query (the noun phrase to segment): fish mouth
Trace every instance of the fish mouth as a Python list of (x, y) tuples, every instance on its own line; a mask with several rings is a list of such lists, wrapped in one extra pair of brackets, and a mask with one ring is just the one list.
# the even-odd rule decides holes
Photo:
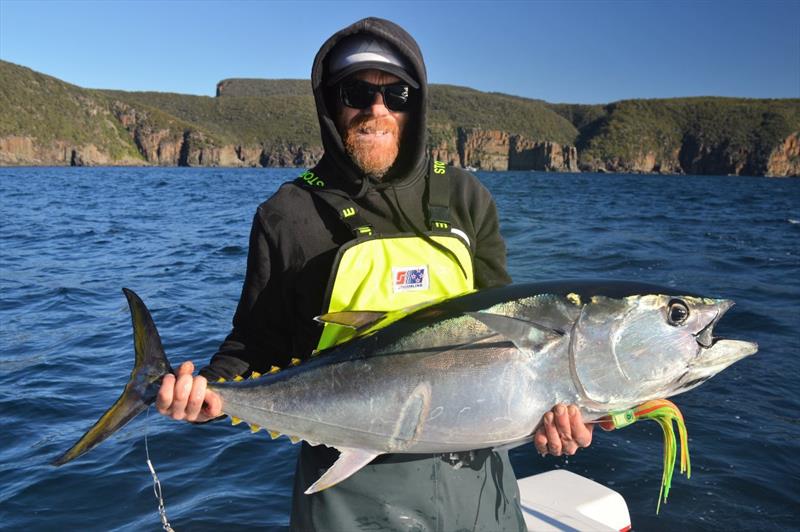
[(713, 337), (713, 329), (725, 313), (733, 306), (733, 302), (729, 300), (718, 301), (718, 308), (715, 317), (701, 330), (695, 334), (695, 339), (700, 349), (698, 356), (688, 365), (687, 370), (677, 382), (673, 393), (680, 393), (693, 389), (734, 363), (757, 352), (759, 346), (753, 342)]
[(702, 349), (700, 356), (691, 363), (692, 372), (701, 373), (709, 377), (717, 373), (737, 361), (756, 352), (758, 348), (757, 344), (753, 342), (720, 338), (713, 336), (713, 328), (730, 308), (734, 306), (734, 302), (729, 300), (720, 300), (718, 305), (716, 316), (700, 331), (695, 336), (695, 340)]
[(695, 338), (698, 344), (705, 349), (711, 348), (719, 339), (713, 336), (713, 328), (730, 308), (734, 306), (734, 302), (729, 300), (724, 300), (719, 303), (716, 315), (702, 330), (695, 334)]

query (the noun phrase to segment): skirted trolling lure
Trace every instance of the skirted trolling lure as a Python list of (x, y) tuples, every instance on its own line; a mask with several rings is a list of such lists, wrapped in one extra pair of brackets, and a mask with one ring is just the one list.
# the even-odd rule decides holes
[(648, 401), (634, 408), (610, 414), (614, 428), (624, 427), (642, 419), (650, 419), (655, 421), (661, 426), (664, 439), (663, 472), (656, 513), (658, 514), (662, 500), (666, 503), (671, 485), (677, 454), (677, 442), (673, 421), (677, 427), (680, 440), (680, 473), (685, 474), (687, 478), (691, 478), (691, 468), (688, 445), (688, 435), (683, 417), (677, 406), (669, 400), (661, 399)]

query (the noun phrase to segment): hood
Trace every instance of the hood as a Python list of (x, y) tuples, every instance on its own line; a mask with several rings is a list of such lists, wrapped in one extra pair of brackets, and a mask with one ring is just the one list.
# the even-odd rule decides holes
[[(341, 181), (342, 188), (363, 194), (370, 185), (378, 188), (416, 179), (426, 171), (426, 115), (428, 91), (426, 71), (422, 55), (416, 42), (404, 29), (390, 21), (378, 18), (370, 17), (358, 21), (334, 34), (320, 47), (313, 64), (311, 78), (323, 145), (325, 152), (319, 168), (327, 178)], [(400, 54), (406, 58), (413, 70), (412, 75), (418, 82), (420, 87), (404, 131), (397, 160), (379, 185), (365, 177), (346, 152), (332, 115), (332, 101), (328, 99), (327, 80), (327, 60), (332, 49), (343, 39), (354, 34), (367, 34), (376, 36), (392, 44)]]

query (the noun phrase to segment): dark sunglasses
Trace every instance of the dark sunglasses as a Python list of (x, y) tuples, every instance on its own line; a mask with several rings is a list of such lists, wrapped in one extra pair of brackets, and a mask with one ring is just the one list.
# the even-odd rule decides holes
[(377, 85), (361, 80), (353, 80), (340, 85), (340, 95), (341, 101), (345, 106), (356, 109), (365, 109), (371, 106), (375, 100), (376, 93), (381, 93), (385, 105), (389, 110), (397, 112), (402, 112), (407, 110), (410, 104), (411, 89), (408, 84), (401, 83), (386, 85)]

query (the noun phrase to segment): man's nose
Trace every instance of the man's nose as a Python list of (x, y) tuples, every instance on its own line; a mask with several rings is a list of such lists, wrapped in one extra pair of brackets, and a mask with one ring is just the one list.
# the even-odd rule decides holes
[(369, 108), (371, 115), (379, 117), (387, 115), (391, 112), (386, 106), (383, 97), (382, 93), (378, 92)]

